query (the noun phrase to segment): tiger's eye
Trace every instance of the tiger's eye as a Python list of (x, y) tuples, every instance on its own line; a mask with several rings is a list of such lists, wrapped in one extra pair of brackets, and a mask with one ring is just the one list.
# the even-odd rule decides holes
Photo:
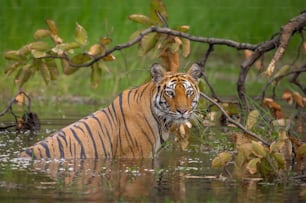
[(174, 91), (170, 90), (166, 90), (165, 93), (167, 95), (170, 97), (174, 97)]
[(193, 93), (194, 93), (192, 89), (188, 89), (187, 91), (186, 89), (186, 95), (189, 96), (193, 95)]

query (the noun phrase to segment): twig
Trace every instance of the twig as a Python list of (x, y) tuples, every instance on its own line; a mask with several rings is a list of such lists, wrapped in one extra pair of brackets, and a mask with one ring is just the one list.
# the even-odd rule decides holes
[(297, 76), (298, 77), (300, 73), (305, 72), (306, 72), (306, 64), (303, 64), (301, 67), (295, 70), (293, 70), (289, 72), (278, 76), (273, 78), (269, 81), (266, 83), (261, 92), (261, 95), (259, 99), (262, 101), (264, 99), (267, 88), (271, 85), (272, 82), (281, 80), (281, 79), (290, 75), (294, 75), (292, 79), (291, 80), (292, 83), (296, 84), (301, 88), (305, 95), (306, 93), (306, 88), (300, 84), (297, 80)]
[(247, 129), (241, 124), (237, 122), (228, 115), (226, 111), (225, 111), (221, 105), (205, 94), (201, 92), (200, 95), (200, 96), (217, 106), (217, 107), (224, 115), (228, 120), (229, 122), (233, 124), (239, 128), (244, 132), (253, 138), (260, 141), (265, 145), (269, 147), (271, 145), (266, 141), (264, 140), (256, 134), (252, 132)]
[(205, 70), (206, 66), (206, 62), (207, 62), (209, 56), (214, 49), (213, 44), (209, 44), (209, 46), (206, 52), (205, 53), (204, 57), (198, 62), (199, 66), (202, 67), (202, 72), (203, 72), (202, 76), (204, 79), (208, 87), (209, 88), (213, 98), (217, 99), (218, 102), (222, 101), (220, 99), (215, 92), (207, 77)]

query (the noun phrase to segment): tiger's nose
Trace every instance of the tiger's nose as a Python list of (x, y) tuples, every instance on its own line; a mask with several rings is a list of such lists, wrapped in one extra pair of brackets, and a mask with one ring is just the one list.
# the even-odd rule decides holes
[(179, 108), (178, 110), (177, 108), (177, 112), (181, 114), (182, 115), (187, 112), (187, 109), (183, 108)]

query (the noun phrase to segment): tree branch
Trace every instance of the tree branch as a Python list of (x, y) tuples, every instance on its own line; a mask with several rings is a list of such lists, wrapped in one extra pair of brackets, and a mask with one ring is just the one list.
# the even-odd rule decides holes
[(205, 94), (201, 92), (200, 95), (200, 96), (217, 106), (217, 107), (224, 115), (228, 120), (229, 122), (233, 124), (247, 134), (253, 138), (257, 140), (262, 142), (264, 145), (269, 146), (271, 145), (266, 141), (256, 134), (252, 132), (247, 129), (242, 125), (230, 117), (220, 104), (215, 101), (211, 98), (209, 97)]
[[(144, 30), (135, 38), (131, 40), (126, 43), (120, 44), (106, 51), (105, 53), (94, 58), (90, 61), (86, 63), (82, 64), (73, 64), (69, 57), (65, 56), (57, 57), (64, 59), (68, 61), (70, 66), (75, 68), (88, 67), (107, 56), (112, 53), (132, 46), (141, 41), (143, 37), (153, 32), (166, 34), (179, 37), (185, 38), (195, 42), (206, 43), (212, 45), (224, 45), (235, 48), (239, 50), (245, 49), (254, 50), (257, 48), (257, 45), (252, 44), (248, 43), (243, 43), (232, 40), (216, 38), (211, 38), (195, 36), (182, 32), (170, 29), (170, 28), (152, 26)], [(41, 57), (44, 58), (48, 58), (49, 56), (46, 57)], [(50, 56), (51, 57), (55, 58), (53, 57), (55, 56)]]

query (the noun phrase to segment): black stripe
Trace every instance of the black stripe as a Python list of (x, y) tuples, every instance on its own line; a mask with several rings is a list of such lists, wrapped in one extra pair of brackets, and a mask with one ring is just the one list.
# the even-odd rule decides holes
[[(112, 123), (114, 122), (111, 122), (110, 118), (106, 111), (103, 109), (102, 112), (102, 114), (103, 112), (106, 117), (110, 126), (113, 127)], [(114, 121), (113, 118), (112, 120)], [(100, 124), (100, 121), (99, 122)], [(100, 125), (101, 127), (101, 124)]]
[(66, 148), (68, 144), (66, 138), (65, 132), (61, 130), (61, 131), (58, 132), (58, 136), (64, 140), (66, 145)]
[(45, 151), (47, 158), (51, 158), (49, 149), (48, 144), (44, 141), (43, 141), (39, 143), (45, 150)]
[(135, 145), (133, 143), (132, 137), (128, 129), (128, 127), (126, 123), (125, 117), (123, 109), (123, 106), (122, 101), (123, 103), (122, 96), (123, 96), (122, 93), (119, 96), (119, 103), (120, 111), (122, 115), (123, 123), (124, 121), (124, 126), (128, 136), (129, 147), (134, 157), (135, 155), (133, 150), (133, 146), (131, 145)]
[(36, 159), (35, 154), (34, 156), (33, 149), (31, 148), (27, 148), (24, 152), (30, 157)]
[(141, 99), (144, 93), (149, 86), (149, 84), (148, 82), (140, 94), (137, 99), (138, 102), (140, 98)]
[(60, 158), (64, 158), (63, 146), (61, 142), (59, 137), (57, 135), (56, 138), (58, 142), (60, 155)]
[[(102, 126), (102, 125), (99, 119), (94, 115), (92, 115), (92, 118), (96, 120), (102, 133), (102, 135), (101, 135), (99, 130), (98, 132), (98, 136), (100, 140), (102, 146), (103, 148), (104, 154), (107, 158), (107, 154), (103, 138), (101, 137), (105, 134)], [(112, 150), (112, 146), (111, 144), (111, 148)], [(110, 143), (111, 143), (111, 142), (109, 139)]]
[(88, 122), (81, 121), (80, 122), (84, 124), (89, 134), (92, 141), (92, 142), (94, 149), (95, 154), (95, 158), (98, 158), (97, 148), (96, 145), (93, 135), (89, 126), (87, 123)]
[(128, 102), (128, 103), (130, 107), (130, 95), (132, 91), (133, 90), (129, 90), (128, 93), (128, 100), (127, 98)]
[(80, 157), (81, 158), (86, 158), (86, 155), (84, 151), (84, 148), (81, 141), (76, 133), (73, 128), (70, 128), (70, 130), (72, 133), (74, 137), (77, 141), (81, 148)]

